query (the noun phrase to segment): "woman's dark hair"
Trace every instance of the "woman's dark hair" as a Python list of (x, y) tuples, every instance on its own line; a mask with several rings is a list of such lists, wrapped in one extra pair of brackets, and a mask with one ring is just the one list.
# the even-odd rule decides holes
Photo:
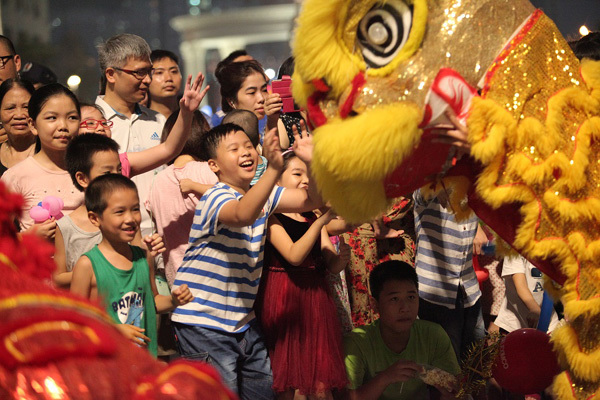
[(34, 92), (29, 102), (28, 110), (30, 118), (31, 118), (35, 121), (41, 110), (50, 98), (55, 96), (64, 95), (70, 98), (75, 105), (79, 116), (81, 115), (79, 102), (76, 96), (67, 88), (61, 84), (57, 83), (53, 83), (41, 87)]
[(592, 32), (575, 42), (571, 46), (573, 51), (578, 59), (588, 58), (596, 61), (600, 61), (600, 32)]
[(288, 58), (287, 58), (281, 65), (278, 71), (277, 78), (277, 79), (281, 80), (284, 75), (290, 76), (290, 78), (293, 74), (295, 65), (294, 57), (292, 56)]
[(240, 49), (241, 50), (236, 50), (232, 52), (225, 58), (218, 63), (215, 69), (215, 76), (217, 76), (220, 72), (223, 69), (227, 66), (234, 62), (234, 60), (240, 57), (244, 56), (248, 56), (248, 54), (246, 50)]
[(216, 77), (221, 87), (220, 89), (222, 110), (226, 113), (234, 109), (233, 108), (230, 103), (237, 101), (237, 94), (247, 77), (258, 72), (264, 77), (265, 81), (268, 81), (261, 65), (255, 60), (250, 61), (238, 62), (231, 63), (220, 70), (215, 71)]
[[(173, 164), (174, 160), (179, 156), (184, 155), (190, 155), (202, 161), (206, 161), (203, 157), (202, 150), (203, 146), (204, 136), (210, 129), (210, 126), (202, 113), (197, 109), (193, 114), (193, 116), (190, 135), (185, 143), (183, 148), (179, 155), (174, 158), (167, 163), (169, 165)], [(161, 143), (165, 142), (171, 131), (178, 117), (179, 110), (175, 110), (168, 118), (164, 125), (161, 137)]]
[(36, 91), (32, 84), (28, 81), (17, 77), (17, 78), (5, 80), (0, 86), (0, 106), (2, 103), (3, 99), (8, 92), (12, 89), (16, 87), (16, 88), (20, 88), (26, 90), (31, 96)]

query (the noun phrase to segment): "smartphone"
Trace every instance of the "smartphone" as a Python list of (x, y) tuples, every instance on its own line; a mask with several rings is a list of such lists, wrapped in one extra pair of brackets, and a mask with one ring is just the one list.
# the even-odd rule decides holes
[(272, 93), (279, 93), (281, 97), (283, 105), (282, 110), (283, 113), (288, 113), (300, 111), (298, 106), (295, 104), (292, 96), (291, 87), (292, 80), (290, 76), (285, 75), (279, 80), (272, 80)]

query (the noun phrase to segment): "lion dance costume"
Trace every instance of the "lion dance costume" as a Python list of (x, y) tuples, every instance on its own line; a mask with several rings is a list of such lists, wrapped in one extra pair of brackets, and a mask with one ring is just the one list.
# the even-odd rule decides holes
[[(552, 340), (564, 371), (554, 379), (553, 390), (560, 399), (588, 399), (600, 393), (600, 85), (600, 63), (584, 59), (580, 64), (551, 20), (525, 0), (305, 0), (293, 43), (296, 66), (293, 82), (294, 99), (308, 110), (310, 120), (315, 129), (312, 171), (321, 192), (341, 216), (352, 222), (367, 221), (385, 209), (390, 199), (422, 187), (429, 192), (450, 188), (452, 208), (460, 218), (473, 211), (500, 236), (553, 280), (545, 285), (564, 303), (566, 324), (554, 332)], [(428, 126), (437, 115), (433, 97), (441, 99), (467, 122), (470, 154), (457, 161), (450, 146), (433, 141)]]
[(176, 362), (170, 365), (158, 362), (145, 350), (135, 345), (120, 334), (101, 307), (67, 292), (55, 290), (42, 281), (48, 281), (55, 267), (51, 257), (54, 251), (50, 244), (32, 235), (18, 236), (13, 222), (23, 203), (22, 197), (7, 192), (4, 185), (0, 183), (0, 292), (0, 399), (137, 399), (197, 399), (232, 400), (238, 398), (222, 384), (217, 372), (212, 367), (202, 363)]

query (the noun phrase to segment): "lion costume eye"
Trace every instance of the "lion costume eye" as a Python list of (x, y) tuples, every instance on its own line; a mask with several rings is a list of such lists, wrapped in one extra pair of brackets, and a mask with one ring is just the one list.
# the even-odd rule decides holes
[(393, 0), (382, 4), (378, 4), (369, 10), (359, 23), (357, 33), (358, 45), (362, 52), (363, 58), (368, 65), (373, 68), (380, 68), (388, 64), (400, 51), (406, 43), (408, 39), (411, 27), (413, 15), (412, 7), (402, 0)]

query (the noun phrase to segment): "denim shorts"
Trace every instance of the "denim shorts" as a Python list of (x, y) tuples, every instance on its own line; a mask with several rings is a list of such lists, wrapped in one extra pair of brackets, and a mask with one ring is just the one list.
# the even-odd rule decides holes
[(238, 333), (230, 333), (202, 327), (172, 322), (180, 352), (185, 359), (207, 362), (216, 368), (220, 373), (224, 383), (232, 390), (238, 394), (242, 400), (259, 400), (274, 399), (274, 394), (272, 388), (273, 381), (270, 363), (264, 340), (255, 320), (246, 331)]

